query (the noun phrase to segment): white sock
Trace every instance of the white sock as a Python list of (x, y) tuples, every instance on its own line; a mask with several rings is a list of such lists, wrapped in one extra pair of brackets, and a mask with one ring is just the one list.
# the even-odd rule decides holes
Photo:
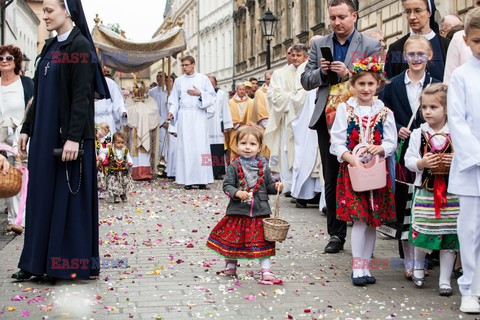
[(423, 248), (415, 247), (414, 248), (414, 276), (421, 279), (424, 278), (425, 258), (425, 257), (427, 253)]
[(270, 258), (262, 258), (264, 259), (260, 259), (261, 269), (265, 269), (270, 270), (271, 268)]
[(402, 245), (404, 256), (404, 264), (405, 270), (412, 270), (414, 267), (414, 247), (406, 240), (402, 240)]
[(366, 223), (359, 221), (355, 221), (352, 228), (351, 237), (352, 259), (352, 267), (353, 277), (355, 278), (359, 277), (363, 277), (363, 268), (364, 262), (362, 259), (362, 257), (365, 245), (365, 235), (367, 227)]
[(365, 232), (365, 242), (362, 256), (362, 260), (366, 262), (364, 264), (363, 275), (366, 276), (371, 276), (370, 271), (370, 263), (371, 259), (374, 249), (376, 241), (376, 228), (367, 226)]
[(450, 281), (452, 272), (456, 257), (456, 255), (454, 251), (446, 250), (441, 250), (440, 253), (440, 268), (439, 287), (445, 286), (451, 288)]

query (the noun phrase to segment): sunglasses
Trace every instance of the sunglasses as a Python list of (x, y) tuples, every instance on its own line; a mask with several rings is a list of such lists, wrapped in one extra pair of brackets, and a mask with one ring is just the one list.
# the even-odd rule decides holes
[(14, 56), (10, 55), (7, 56), (0, 56), (0, 62), (3, 62), (5, 60), (9, 62), (16, 60), (14, 58)]

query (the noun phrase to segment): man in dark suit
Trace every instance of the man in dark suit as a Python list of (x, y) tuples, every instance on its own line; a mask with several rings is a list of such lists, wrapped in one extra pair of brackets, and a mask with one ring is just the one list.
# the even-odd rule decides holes
[[(314, 41), (309, 55), (309, 59), (304, 72), (301, 77), (301, 83), (305, 90), (318, 89), (315, 109), (309, 127), (317, 131), (319, 147), (321, 156), (325, 186), (325, 194), (327, 210), (327, 222), (330, 239), (324, 251), (328, 253), (336, 253), (343, 249), (346, 235), (346, 222), (336, 219), (336, 181), (339, 168), (339, 164), (335, 156), (331, 155), (329, 151), (330, 145), (330, 138), (327, 127), (325, 111), (325, 107), (331, 86), (327, 78), (327, 71), (330, 70), (336, 73), (339, 81), (348, 81), (348, 69), (352, 68), (354, 61), (364, 57), (375, 55), (379, 56), (381, 48), (380, 42), (360, 34), (355, 28), (355, 23), (357, 19), (357, 14), (355, 6), (352, 0), (330, 0), (328, 6), (330, 25), (333, 33)], [(329, 47), (335, 60), (331, 63), (322, 58), (321, 47)]]

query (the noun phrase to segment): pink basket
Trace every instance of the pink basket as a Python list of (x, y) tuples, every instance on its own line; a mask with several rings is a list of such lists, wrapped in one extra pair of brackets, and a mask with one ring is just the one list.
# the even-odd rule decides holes
[(356, 166), (354, 167), (349, 164), (348, 169), (353, 190), (356, 192), (361, 192), (380, 189), (386, 186), (386, 164), (385, 160), (377, 155), (372, 158), (372, 160), (367, 163), (362, 163), (360, 160), (360, 156), (365, 152), (364, 150), (366, 146), (359, 144), (353, 149), (352, 154), (355, 158)]

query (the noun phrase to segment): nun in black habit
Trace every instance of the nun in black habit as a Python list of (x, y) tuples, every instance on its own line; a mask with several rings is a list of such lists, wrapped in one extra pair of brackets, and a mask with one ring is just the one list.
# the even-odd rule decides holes
[[(80, 0), (44, 0), (43, 4), (44, 18), (48, 30), (57, 32), (57, 36), (47, 40), (36, 62), (34, 101), (28, 112), (21, 131), (19, 150), (21, 154), (26, 155), (26, 147), (29, 139), (28, 161), (30, 170), (26, 210), (26, 222), (24, 246), (18, 266), (21, 270), (11, 276), (15, 279), (26, 280), (33, 276), (47, 276), (51, 278), (68, 279), (85, 279), (99, 275), (99, 263), (98, 202), (95, 159), (94, 104), (94, 95), (109, 98), (108, 88), (98, 63), (93, 42), (90, 35)], [(54, 149), (63, 148), (58, 156), (54, 156)]]

